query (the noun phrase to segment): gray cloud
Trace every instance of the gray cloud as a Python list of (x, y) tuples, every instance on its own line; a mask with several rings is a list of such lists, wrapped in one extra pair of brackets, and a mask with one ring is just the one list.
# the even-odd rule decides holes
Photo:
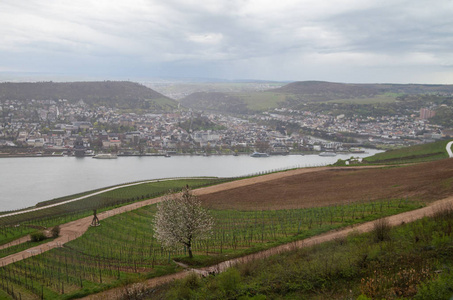
[(396, 0), (390, 1), (331, 0), (327, 1), (309, 0), (230, 0), (169, 0), (165, 1), (149, 0), (82, 0), (78, 1), (60, 0), (39, 1), (35, 0), (3, 0), (0, 4), (0, 72), (49, 72), (125, 78), (166, 76), (183, 77), (251, 78), (277, 80), (302, 80), (315, 79), (348, 82), (426, 82), (449, 83), (453, 81), (452, 64), (453, 28), (452, 24), (453, 0), (415, 1)]

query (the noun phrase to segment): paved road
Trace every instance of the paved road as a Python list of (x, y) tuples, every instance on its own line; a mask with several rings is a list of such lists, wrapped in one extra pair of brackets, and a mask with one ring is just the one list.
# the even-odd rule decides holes
[(446, 147), (447, 152), (450, 158), (453, 158), (453, 154), (452, 149), (453, 141), (452, 141), (448, 143)]
[[(266, 257), (283, 251), (287, 251), (296, 248), (305, 247), (320, 243), (340, 237), (348, 235), (351, 231), (362, 232), (370, 231), (373, 226), (374, 222), (370, 222), (353, 227), (326, 233), (318, 236), (284, 245), (254, 254), (222, 263), (208, 268), (197, 270), (197, 273), (219, 272), (238, 262)], [(60, 225), (60, 237), (52, 241), (0, 259), (0, 266), (4, 266), (35, 255), (51, 250), (79, 237), (89, 228), (92, 220), (92, 216), (88, 217)], [(198, 195), (207, 194), (220, 191), (281, 178), (298, 174), (316, 172), (332, 169), (338, 170), (338, 167), (321, 167), (319, 168), (306, 168), (277, 173), (230, 182), (194, 190), (194, 194)], [(453, 196), (448, 198), (431, 203), (428, 207), (423, 208), (413, 211), (389, 217), (389, 222), (393, 225), (398, 225), (404, 222), (408, 223), (425, 216), (432, 215), (435, 210), (449, 204), (453, 206)], [(163, 201), (163, 197), (150, 199), (107, 211), (98, 214), (98, 218), (102, 220), (112, 216)], [(185, 277), (193, 271), (188, 270), (178, 273), (152, 279), (142, 283), (146, 288), (157, 286), (166, 282)], [(123, 287), (88, 297), (86, 299), (115, 299), (121, 295), (125, 288)], [(374, 168), (383, 166), (376, 166), (366, 167), (359, 167), (360, 168)]]
[[(175, 178), (159, 179), (143, 181), (125, 184), (109, 188), (83, 196), (65, 201), (40, 207), (24, 210), (19, 211), (2, 215), (0, 215), (0, 218), (5, 217), (17, 215), (25, 213), (30, 212), (36, 211), (69, 203), (80, 200), (100, 194), (114, 190), (126, 187), (138, 185), (143, 184), (163, 181), (176, 180), (192, 179), (196, 179), (198, 177), (191, 177), (189, 178)], [(207, 177), (203, 177), (204, 180)]]

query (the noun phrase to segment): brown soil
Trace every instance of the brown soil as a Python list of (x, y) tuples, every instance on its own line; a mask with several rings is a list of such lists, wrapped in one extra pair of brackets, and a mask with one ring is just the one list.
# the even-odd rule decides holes
[(23, 237), (18, 239), (5, 244), (4, 245), (0, 245), (0, 250), (4, 249), (17, 245), (24, 243), (30, 240), (30, 235), (27, 235)]
[[(434, 202), (427, 207), (417, 210), (389, 217), (390, 224), (395, 225), (414, 220), (433, 213), (433, 207), (440, 207), (446, 203), (453, 203), (453, 158), (440, 161), (404, 167), (377, 169), (372, 167), (338, 168), (327, 167), (307, 169), (300, 169), (257, 177), (204, 188), (194, 191), (208, 206), (215, 207), (241, 209), (269, 209), (317, 206), (380, 198), (403, 196), (419, 197), (429, 201), (445, 198), (444, 200)], [(345, 236), (353, 231), (362, 232), (371, 230), (374, 222), (370, 222), (354, 227), (328, 233), (308, 239), (281, 246), (242, 258), (222, 263), (218, 265), (197, 271), (202, 273), (222, 270), (230, 265), (244, 260), (261, 258), (297, 247), (303, 247)], [(51, 242), (0, 259), (0, 265), (3, 266), (49, 250), (56, 247), (60, 247), (65, 243), (82, 235), (89, 227), (93, 217), (87, 217), (60, 226), (60, 237)], [(98, 218), (102, 220), (111, 216), (159, 202), (162, 198), (147, 200), (98, 214)], [(190, 271), (182, 272), (146, 281), (143, 285), (147, 288), (159, 285), (186, 276)], [(125, 292), (123, 287), (88, 297), (92, 299), (114, 299)]]
[(448, 159), (439, 161), (408, 166), (376, 169), (366, 168), (327, 168), (307, 169), (303, 172), (283, 173), (284, 175), (273, 179), (269, 177), (267, 181), (257, 182), (252, 185), (243, 185), (231, 189), (200, 195), (200, 199), (210, 208), (219, 209), (253, 210), (305, 208), (316, 206), (324, 206), (351, 202), (393, 198), (406, 198), (418, 200), (429, 201), (443, 198), (453, 193), (453, 160)]

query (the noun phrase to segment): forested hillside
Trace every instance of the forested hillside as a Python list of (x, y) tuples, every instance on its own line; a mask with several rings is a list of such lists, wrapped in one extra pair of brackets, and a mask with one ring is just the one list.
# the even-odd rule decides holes
[(0, 100), (54, 100), (65, 99), (70, 102), (76, 102), (81, 100), (90, 105), (114, 107), (122, 108), (165, 109), (171, 108), (177, 106), (177, 102), (155, 91), (140, 84), (126, 81), (106, 81), (102, 82), (62, 82), (10, 83), (0, 83)]
[[(422, 101), (441, 103), (446, 99), (450, 99), (453, 94), (453, 85), (400, 84), (352, 84), (315, 81), (303, 81), (290, 83), (282, 87), (265, 91), (234, 93), (194, 93), (181, 100), (182, 105), (191, 108), (224, 112), (245, 113), (252, 111), (261, 111), (275, 108), (306, 109), (307, 104), (314, 104), (329, 105), (329, 102), (351, 105), (373, 105), (373, 111), (376, 104), (384, 104), (383, 113), (390, 111), (397, 111), (401, 105), (409, 104), (409, 108), (417, 110), (419, 107), (414, 108), (414, 103), (418, 104)], [(345, 112), (352, 112), (349, 106)], [(323, 106), (322, 110), (331, 109)]]

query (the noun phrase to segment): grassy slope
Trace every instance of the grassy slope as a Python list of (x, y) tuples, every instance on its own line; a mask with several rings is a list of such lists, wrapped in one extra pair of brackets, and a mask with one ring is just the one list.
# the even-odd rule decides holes
[[(88, 254), (90, 260), (94, 259), (95, 264), (101, 264), (101, 261), (97, 262), (97, 257), (102, 257), (102, 264), (106, 264), (105, 258), (113, 253), (112, 250), (119, 251), (120, 259), (126, 255), (127, 259), (121, 262), (121, 276), (122, 280), (129, 278), (134, 278), (138, 279), (137, 275), (130, 271), (136, 264), (140, 264), (143, 257), (143, 253), (150, 251), (149, 245), (150, 239), (143, 236), (144, 232), (149, 231), (149, 227), (151, 220), (145, 210), (132, 212), (129, 217), (128, 215), (122, 216), (115, 225), (111, 224), (108, 228), (104, 226), (90, 230), (94, 233), (97, 229), (104, 230), (110, 230), (112, 233), (99, 236), (87, 236), (85, 240), (85, 246), (82, 245), (76, 246), (77, 243), (72, 246), (78, 248), (76, 252), (54, 253), (57, 251), (47, 254), (45, 259), (46, 261), (61, 260), (67, 256), (84, 262), (84, 256)], [(238, 244), (239, 248), (243, 249), (247, 248), (247, 241), (250, 235), (250, 230), (241, 230), (237, 237), (241, 237), (242, 240), (242, 244)], [(161, 257), (158, 264), (160, 269), (156, 269), (159, 273), (171, 271), (171, 265), (167, 265), (163, 263)], [(104, 239), (110, 236), (121, 241), (121, 243), (114, 246), (105, 248), (105, 244), (110, 244)], [(109, 271), (107, 269), (103, 275), (104, 281), (108, 280), (112, 285), (115, 280), (116, 275), (109, 275)], [(92, 291), (100, 288), (97, 283), (87, 279), (87, 281), (84, 285), (90, 285), (94, 289), (88, 289)], [(253, 224), (253, 217), (243, 215), (236, 218), (242, 223), (247, 220), (251, 220)], [(287, 225), (281, 226), (279, 219), (287, 219), (283, 214), (273, 222), (281, 228)], [(133, 244), (137, 246), (137, 242), (143, 243), (144, 248), (138, 247), (134, 247), (133, 251), (131, 247), (127, 246)], [(285, 238), (288, 232), (290, 236), (294, 234), (294, 232), (288, 230), (285, 234), (282, 230), (281, 237)], [(236, 215), (234, 211), (222, 213), (225, 214)], [(139, 220), (137, 224), (142, 224), (140, 227), (136, 225), (134, 219)], [(226, 223), (233, 225), (230, 218)], [(147, 263), (148, 267), (150, 262), (148, 259)], [(271, 229), (270, 234), (274, 231), (276, 231)], [(76, 270), (81, 267), (76, 267), (75, 270)], [(154, 276), (150, 274), (145, 276)], [(292, 214), (289, 210), (287, 213)], [(227, 250), (225, 245), (224, 251)], [(113, 218), (111, 222), (115, 222)], [(78, 243), (82, 243), (81, 239)], [(59, 298), (56, 294), (55, 298)], [(320, 215), (316, 213), (313, 215)], [(53, 259), (51, 255), (55, 256)], [(154, 259), (152, 259), (153, 263), (154, 265)], [(77, 256), (74, 255), (78, 252)], [(129, 267), (129, 273), (127, 271)], [(145, 274), (149, 274), (146, 271)], [(119, 284), (117, 281), (115, 284)], [(104, 287), (108, 287), (105, 284)], [(88, 252), (95, 251), (92, 253)], [(101, 243), (97, 245), (96, 243)]]
[(373, 156), (365, 158), (365, 161), (371, 163), (393, 164), (396, 163), (412, 163), (426, 161), (432, 161), (441, 159), (448, 158), (448, 155), (446, 150), (446, 146), (449, 140), (444, 140), (437, 142), (413, 146), (394, 150), (390, 150), (382, 153), (379, 153)]
[(192, 277), (175, 282), (160, 291), (160, 297), (153, 295), (154, 299), (175, 299), (179, 297), (186, 299), (277, 299), (357, 299), (357, 297), (379, 299), (449, 299), (453, 294), (453, 216), (453, 208), (451, 207), (431, 218), (427, 218), (391, 229), (382, 224), (371, 233), (359, 235), (352, 235), (347, 238), (274, 256), (263, 260), (240, 264), (217, 276), (199, 279)]
[[(31, 265), (43, 263), (53, 265), (58, 261), (70, 261), (70, 270), (76, 272), (69, 275), (69, 286), (64, 282), (66, 294), (71, 289), (76, 293), (89, 293), (120, 284), (125, 280), (138, 280), (174, 271), (174, 265), (168, 263), (169, 256), (168, 252), (161, 252), (160, 246), (153, 240), (151, 228), (153, 209), (147, 208), (114, 217), (103, 221), (103, 226), (90, 229), (82, 238), (69, 243), (62, 249), (58, 249), (24, 262), (21, 270), (26, 270)], [(225, 255), (232, 256), (251, 251), (250, 246), (256, 250), (261, 249), (296, 238), (303, 238), (338, 226), (338, 216), (331, 222), (331, 212), (338, 211), (341, 220), (352, 213), (343, 213), (339, 205), (329, 208), (314, 209), (312, 213), (295, 210), (287, 210), (279, 212), (240, 212), (233, 210), (216, 212), (217, 218), (225, 220), (216, 235), (216, 245), (212, 243), (207, 246), (201, 242), (198, 246), (196, 263), (206, 264)], [(351, 206), (357, 222), (365, 221), (371, 214), (363, 213), (363, 209)], [(96, 268), (101, 264), (105, 266), (102, 272), (102, 284), (97, 277), (92, 278), (92, 272), (98, 272)], [(70, 283), (78, 280), (80, 271), (83, 281), (84, 291), (81, 291)], [(47, 293), (52, 294), (55, 299), (59, 299), (58, 290), (49, 286)], [(170, 255), (184, 257), (183, 250)], [(45, 279), (51, 282), (56, 280), (47, 274)], [(412, 166), (406, 168), (416, 173), (420, 173)], [(373, 211), (380, 210), (381, 205), (374, 205)], [(307, 228), (312, 221), (312, 234)], [(318, 221), (320, 216), (324, 216), (322, 224)], [(325, 186), (325, 180), (317, 183)], [(84, 270), (82, 266), (91, 266)], [(299, 230), (304, 230), (301, 236)], [(435, 172), (436, 168), (429, 168)], [(334, 175), (339, 172), (330, 172)], [(360, 191), (367, 193), (366, 189)], [(387, 205), (385, 200), (383, 208)], [(268, 218), (273, 214), (274, 218)], [(261, 232), (265, 234), (263, 239)], [(224, 238), (224, 242), (218, 243)], [(138, 268), (140, 274), (136, 273)]]
[[(56, 249), (16, 264), (7, 266), (0, 270), (0, 276), (7, 276), (11, 274), (32, 272), (40, 275), (35, 280), (34, 286), (49, 282), (53, 284), (44, 287), (46, 299), (64, 299), (72, 294), (87, 294), (123, 284), (126, 280), (142, 280), (175, 271), (175, 265), (171, 262), (172, 258), (187, 256), (182, 249), (176, 249), (170, 252), (163, 250), (158, 242), (154, 239), (151, 225), (155, 209), (154, 205), (103, 220), (101, 227), (92, 227), (80, 238), (65, 244), (65, 247)], [(195, 243), (194, 251), (197, 255), (196, 264), (210, 264), (244, 254), (272, 247), (278, 244), (315, 235), (339, 227), (371, 220), (383, 215), (392, 214), (417, 207), (417, 204), (402, 200), (378, 203), (365, 203), (357, 205), (347, 205), (343, 208), (339, 207), (307, 209), (298, 211), (256, 212), (219, 211), (213, 212), (219, 225), (215, 229), (214, 237), (207, 244), (203, 242)], [(24, 292), (31, 291), (20, 283), (15, 286), (16, 291)], [(49, 269), (62, 272), (62, 275), (42, 272)], [(83, 290), (77, 285), (83, 280)], [(66, 295), (59, 295), (63, 289)], [(20, 281), (26, 281), (27, 275)], [(60, 282), (60, 276), (66, 278)], [(16, 277), (7, 279), (18, 280)]]
[(398, 95), (400, 94), (386, 93), (384, 94), (379, 94), (373, 97), (367, 97), (348, 99), (339, 99), (327, 101), (327, 102), (338, 103), (343, 103), (362, 104), (366, 104), (387, 103), (392, 103), (396, 101), (396, 97), (400, 96)]
[[(37, 230), (27, 227), (27, 225), (35, 225), (49, 227), (79, 219), (92, 214), (92, 209), (97, 209), (101, 211), (113, 206), (119, 206), (146, 198), (156, 197), (165, 193), (170, 190), (176, 190), (187, 184), (194, 187), (199, 186), (204, 186), (217, 181), (214, 179), (204, 178), (202, 179), (191, 179), (171, 180), (167, 181), (163, 180), (156, 182), (127, 187), (107, 192), (74, 202), (34, 212), (26, 213), (15, 216), (0, 218), (0, 244), (5, 244)], [(81, 193), (72, 197), (65, 197), (61, 200), (66, 200), (79, 197)], [(48, 204), (60, 202), (60, 199), (48, 201)], [(19, 227), (11, 226), (16, 224), (22, 224)]]
[[(283, 102), (288, 98), (291, 99), (297, 99), (301, 97), (306, 97), (306, 102), (310, 102), (310, 95), (299, 95), (291, 93), (280, 93), (269, 91), (264, 92), (258, 92), (238, 93), (234, 95), (244, 101), (249, 109), (255, 111), (263, 111), (275, 108), (281, 107)], [(379, 94), (372, 97), (362, 96), (364, 97), (351, 98), (347, 98), (343, 99), (341, 98), (333, 100), (327, 100), (324, 102), (341, 103), (368, 104), (381, 103), (391, 103), (396, 101), (397, 94), (385, 93), (387, 94)]]
[(286, 95), (282, 93), (264, 92), (250, 92), (248, 93), (242, 93), (236, 94), (237, 97), (243, 100), (246, 104), (248, 108), (254, 111), (263, 111), (279, 107), (281, 102), (285, 100)]

